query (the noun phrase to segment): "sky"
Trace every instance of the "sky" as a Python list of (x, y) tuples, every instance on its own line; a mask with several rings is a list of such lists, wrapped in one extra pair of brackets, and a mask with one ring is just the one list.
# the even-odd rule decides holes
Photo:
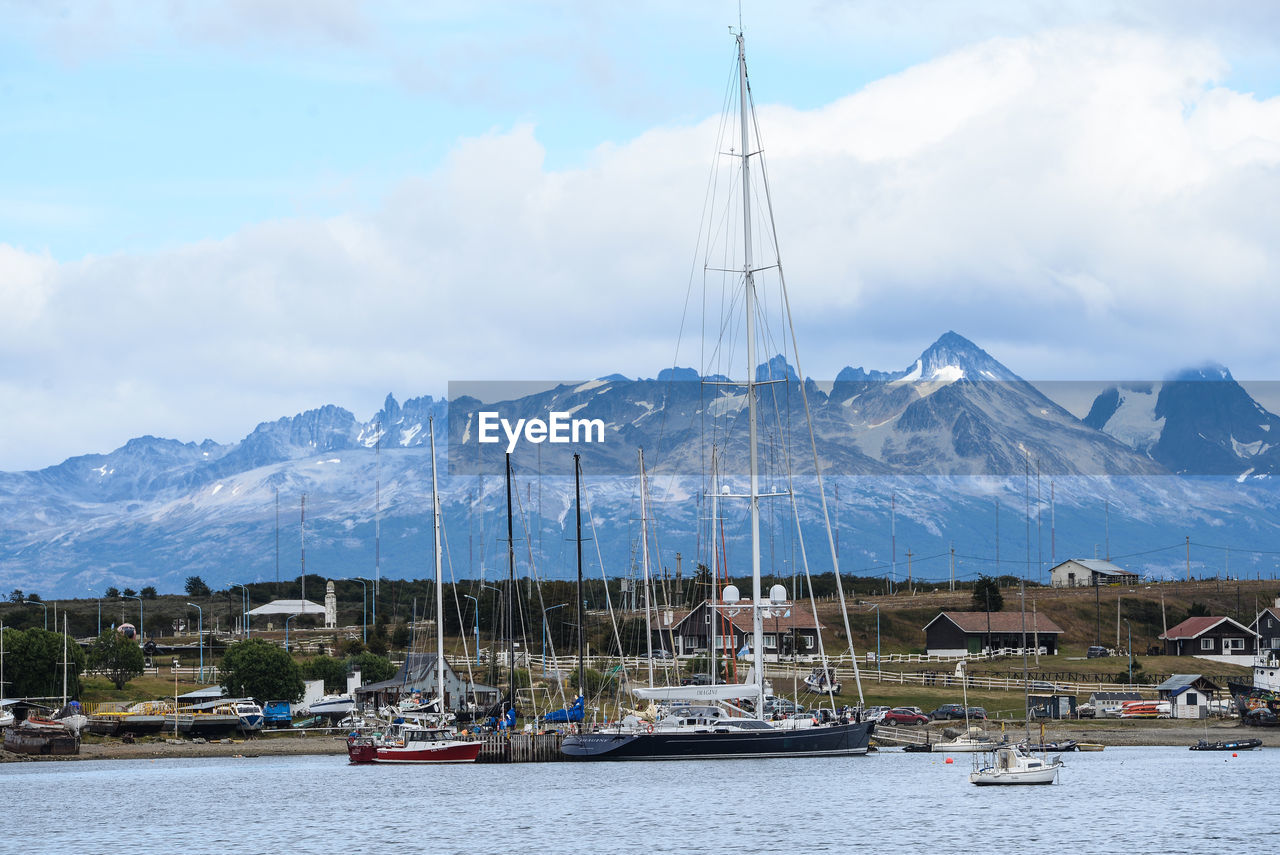
[[(677, 361), (683, 307), (739, 12), (734, 2), (341, 2), (337, 0), (98, 0), (82, 3), (0, 0), (0, 471), (39, 469), (79, 454), (107, 452), (140, 435), (235, 443), (260, 423), (330, 403), (368, 419), (386, 396), (444, 395), (449, 380), (575, 380), (615, 373), (650, 377)], [(1280, 7), (1247, 2), (743, 2), (741, 15), (805, 374), (828, 379), (846, 365), (900, 370), (947, 329), (962, 333), (1029, 380), (1149, 380), (1210, 360), (1255, 383), (1280, 379), (1280, 229)]]

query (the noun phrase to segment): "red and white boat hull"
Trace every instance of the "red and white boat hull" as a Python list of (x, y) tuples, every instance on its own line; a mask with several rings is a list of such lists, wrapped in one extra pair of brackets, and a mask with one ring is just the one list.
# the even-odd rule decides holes
[(410, 741), (406, 746), (381, 744), (371, 737), (348, 737), (348, 754), (351, 763), (358, 764), (380, 763), (384, 764), (465, 763), (475, 762), (481, 747), (481, 742), (450, 740), (416, 742)]

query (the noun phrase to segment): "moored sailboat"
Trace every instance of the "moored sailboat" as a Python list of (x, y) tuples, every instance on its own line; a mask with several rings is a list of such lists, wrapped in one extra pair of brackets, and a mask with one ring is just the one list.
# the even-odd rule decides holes
[[(482, 746), (479, 741), (460, 739), (455, 729), (441, 725), (429, 726), (417, 723), (407, 723), (403, 719), (394, 722), (384, 730), (370, 734), (355, 732), (348, 737), (347, 744), (349, 760), (354, 764), (426, 764), (475, 762)], [(430, 420), (428, 430), (431, 440), (433, 521), (435, 554), (436, 620), (436, 698), (427, 704), (438, 702), (443, 715), (444, 682), (443, 605), (441, 530), (441, 509), (435, 464), (434, 428)]]
[[(561, 751), (574, 760), (648, 760), (853, 755), (866, 753), (875, 724), (832, 714), (829, 719), (806, 727), (785, 726), (765, 719), (763, 629), (765, 618), (788, 613), (791, 607), (784, 586), (774, 584), (767, 597), (762, 595), (761, 562), (760, 498), (781, 493), (762, 490), (758, 441), (758, 387), (763, 383), (756, 375), (756, 326), (757, 294), (754, 276), (759, 272), (752, 260), (752, 203), (749, 99), (744, 36), (736, 32), (740, 147), (735, 156), (740, 162), (743, 235), (740, 300), (745, 312), (746, 380), (717, 382), (745, 388), (750, 474), (749, 492), (739, 497), (749, 501), (752, 563), (750, 597), (743, 598), (736, 587), (730, 584), (708, 604), (714, 614), (750, 613), (752, 628), (750, 648), (754, 666), (744, 683), (717, 684), (713, 630), (710, 685), (635, 687), (632, 694), (657, 706), (652, 719), (630, 714), (618, 724), (566, 736)], [(833, 680), (828, 679), (822, 690), (833, 700)], [(643, 462), (641, 466), (641, 502), (645, 500)], [(642, 509), (642, 537), (646, 515)], [(653, 655), (649, 657), (651, 684)], [(718, 494), (713, 481), (712, 500)]]

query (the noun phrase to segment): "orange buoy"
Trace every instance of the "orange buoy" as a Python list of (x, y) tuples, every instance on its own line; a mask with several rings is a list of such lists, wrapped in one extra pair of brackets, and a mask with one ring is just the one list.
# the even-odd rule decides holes
[(1233, 752), (1232, 756), (1233, 758), (1238, 757), (1238, 754), (1234, 752)]
[(949, 757), (948, 756), (945, 760), (945, 764), (949, 765), (953, 763), (953, 758)]

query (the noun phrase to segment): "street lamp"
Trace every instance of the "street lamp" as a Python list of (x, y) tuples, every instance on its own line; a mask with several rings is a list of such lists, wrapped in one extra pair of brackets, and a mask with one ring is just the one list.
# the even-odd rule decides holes
[(1131, 627), (1128, 619), (1124, 619), (1128, 637), (1127, 647), (1128, 657), (1129, 684), (1132, 685), (1133, 669), (1132, 640)]
[(480, 665), (479, 636), (479, 629), (478, 624), (479, 610), (478, 599), (470, 595), (462, 595), (466, 598), (472, 600), (475, 605), (475, 612), (473, 620), (474, 627), (475, 647), (475, 652), (476, 664)]
[(298, 616), (294, 614), (287, 617), (285, 627), (286, 631), (285, 644), (286, 653), (289, 649), (289, 622)]
[(123, 595), (122, 593), (121, 598), (130, 598), (138, 600), (140, 609), (139, 630), (139, 638), (145, 641), (143, 614), (143, 602), (141, 596), (131, 595)]
[(44, 611), (44, 628), (47, 632), (48, 616), (48, 608), (47, 604), (39, 600), (23, 600), (24, 604), (36, 604), (41, 606)]
[(204, 683), (203, 658), (203, 635), (202, 608), (198, 605), (188, 602), (187, 605), (198, 609), (198, 629), (199, 641), (200, 665), (199, 682)]
[(542, 654), (542, 671), (544, 678), (546, 674), (545, 660), (546, 652), (546, 644), (548, 625), (547, 614), (553, 610), (570, 604), (567, 603), (550, 606), (544, 610), (543, 620)]
[(237, 587), (242, 589), (242, 618), (244, 635), (246, 639), (249, 637), (249, 619), (248, 615), (249, 607), (249, 589), (244, 584), (233, 584), (232, 587)]
[(362, 577), (348, 577), (352, 581), (357, 581), (361, 583), (362, 587), (362, 613), (363, 629), (362, 642), (367, 643), (367, 628), (368, 620), (367, 597), (367, 580)]

